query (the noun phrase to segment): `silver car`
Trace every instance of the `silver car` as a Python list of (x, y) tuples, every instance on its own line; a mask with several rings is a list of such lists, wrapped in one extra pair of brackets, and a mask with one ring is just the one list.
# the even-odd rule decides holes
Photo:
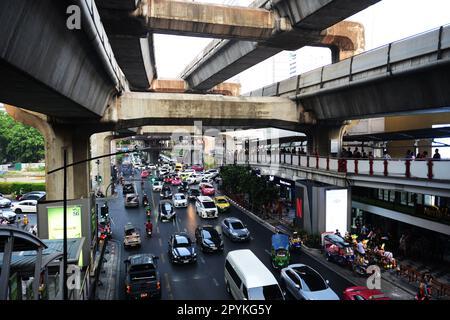
[(132, 194), (127, 194), (125, 200), (125, 207), (139, 207), (139, 196), (135, 193), (130, 193)]
[(246, 226), (242, 223), (242, 221), (236, 218), (232, 217), (223, 220), (221, 224), (223, 234), (229, 237), (231, 239), (230, 240), (238, 242), (239, 241), (249, 241), (250, 239), (250, 233)]
[(281, 270), (281, 280), (285, 285), (287, 290), (298, 300), (340, 300), (336, 293), (330, 288), (328, 280), (324, 280), (319, 273), (307, 265), (301, 264), (293, 264)]
[(2, 198), (4, 197), (0, 196), (0, 208), (7, 208), (11, 207), (11, 202), (12, 204), (11, 200), (10, 200), (6, 198)]

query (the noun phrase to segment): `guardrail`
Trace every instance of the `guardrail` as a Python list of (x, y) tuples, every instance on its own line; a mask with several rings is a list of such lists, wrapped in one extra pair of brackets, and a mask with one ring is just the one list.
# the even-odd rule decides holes
[(416, 179), (441, 180), (450, 180), (450, 160), (416, 159), (417, 160), (407, 159), (352, 159), (341, 158), (325, 157), (310, 155), (276, 154), (257, 154), (246, 155), (241, 153), (236, 156), (236, 164), (265, 164), (290, 165), (303, 168), (308, 169), (339, 173), (350, 175), (359, 175), (389, 177)]

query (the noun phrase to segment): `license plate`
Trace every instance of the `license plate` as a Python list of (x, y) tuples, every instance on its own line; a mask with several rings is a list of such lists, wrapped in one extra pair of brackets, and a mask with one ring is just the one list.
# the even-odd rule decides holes
[(189, 261), (188, 260), (184, 260), (183, 263), (188, 263)]
[(141, 293), (140, 297), (143, 298), (145, 298), (149, 295), (146, 293)]

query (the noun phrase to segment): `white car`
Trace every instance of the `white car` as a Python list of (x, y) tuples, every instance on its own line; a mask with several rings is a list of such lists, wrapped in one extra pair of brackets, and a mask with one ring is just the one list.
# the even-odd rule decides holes
[(200, 188), (202, 184), (211, 184), (211, 186), (214, 182), (213, 179), (204, 176), (200, 183)]
[(205, 176), (206, 176), (212, 179), (216, 178), (219, 174), (219, 171), (216, 169), (210, 169), (205, 172)]
[(195, 184), (200, 183), (203, 178), (203, 176), (198, 174), (193, 174), (189, 176), (186, 180), (188, 183), (189, 184)]
[(149, 164), (148, 167), (149, 170), (156, 170), (156, 165), (152, 164)]
[(210, 197), (206, 196), (198, 196), (196, 200), (196, 205), (195, 203), (197, 215), (198, 214), (201, 218), (218, 218), (218, 210), (214, 202)]
[(11, 204), (11, 210), (15, 212), (16, 214), (27, 213), (36, 213), (37, 211), (37, 200), (24, 200), (19, 202)]
[(160, 181), (155, 181), (152, 186), (152, 190), (155, 192), (160, 192), (162, 189), (163, 183)]
[(11, 211), (4, 211), (0, 210), (0, 217), (5, 219), (9, 222), (14, 222), (16, 218), (16, 213), (15, 213)]
[(172, 198), (175, 207), (187, 207), (188, 205), (188, 201), (186, 197), (183, 193), (177, 193), (173, 195), (173, 200)]

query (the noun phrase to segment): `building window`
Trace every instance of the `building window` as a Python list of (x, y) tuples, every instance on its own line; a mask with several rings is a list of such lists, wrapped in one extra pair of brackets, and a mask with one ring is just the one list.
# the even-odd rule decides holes
[(401, 192), (401, 196), (400, 203), (403, 205), (407, 205), (407, 193), (405, 192)]
[(424, 205), (427, 206), (434, 206), (435, 204), (435, 196), (427, 195), (425, 195), (424, 198)]

